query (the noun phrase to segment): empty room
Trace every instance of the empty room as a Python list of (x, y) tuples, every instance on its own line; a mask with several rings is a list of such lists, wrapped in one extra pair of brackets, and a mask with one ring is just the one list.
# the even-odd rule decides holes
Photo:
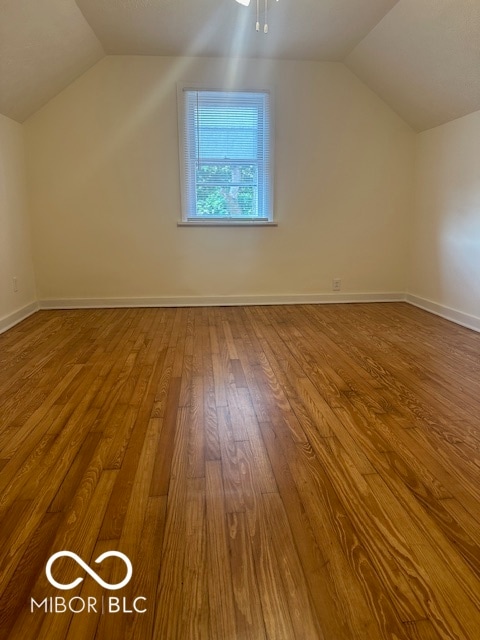
[(0, 0), (0, 640), (479, 640), (480, 625), (480, 3), (475, 0)]

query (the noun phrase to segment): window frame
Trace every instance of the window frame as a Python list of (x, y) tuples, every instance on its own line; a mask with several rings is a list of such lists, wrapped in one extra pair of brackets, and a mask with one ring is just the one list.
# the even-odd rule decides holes
[[(176, 225), (181, 226), (277, 226), (274, 217), (274, 169), (275, 147), (275, 125), (274, 112), (275, 100), (274, 89), (271, 85), (223, 87), (213, 86), (209, 84), (189, 83), (177, 83), (177, 102), (178, 124), (180, 178), (181, 200), (181, 217)], [(191, 196), (188, 192), (188, 185), (192, 183), (187, 178), (185, 129), (187, 125), (186, 101), (185, 96), (186, 91), (230, 93), (266, 93), (269, 97), (269, 117), (268, 121), (269, 155), (269, 176), (264, 189), (268, 190), (267, 198), (269, 205), (269, 210), (261, 217), (231, 217), (223, 216), (219, 217), (195, 216), (189, 215), (189, 205)]]

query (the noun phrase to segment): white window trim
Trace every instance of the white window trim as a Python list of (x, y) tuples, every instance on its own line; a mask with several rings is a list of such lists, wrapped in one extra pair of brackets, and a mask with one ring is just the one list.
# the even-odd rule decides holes
[[(221, 87), (215, 85), (199, 83), (177, 83), (177, 102), (180, 175), (181, 205), (181, 216), (176, 226), (183, 227), (217, 226), (228, 227), (277, 227), (278, 224), (275, 219), (274, 184), (275, 136), (275, 94), (273, 85)], [(185, 156), (183, 129), (186, 117), (185, 111), (184, 90), (205, 91), (258, 92), (268, 92), (270, 97), (270, 171), (271, 175), (269, 187), (270, 191), (271, 216), (259, 218), (228, 218), (224, 217), (214, 218), (196, 218), (188, 217)]]

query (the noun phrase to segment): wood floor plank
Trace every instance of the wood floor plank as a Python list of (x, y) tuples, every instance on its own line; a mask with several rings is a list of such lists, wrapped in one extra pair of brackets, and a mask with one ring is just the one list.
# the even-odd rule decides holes
[(171, 382), (163, 423), (157, 445), (157, 454), (155, 458), (155, 466), (152, 478), (152, 485), (150, 491), (150, 495), (155, 496), (167, 495), (170, 478), (170, 471), (175, 435), (175, 428), (177, 420), (177, 415), (179, 407), (178, 403), (180, 394), (181, 382), (181, 378), (174, 378)]
[(297, 550), (313, 601), (313, 605), (323, 628), (326, 637), (354, 637), (348, 628), (348, 617), (344, 612), (344, 601), (338, 593), (334, 580), (330, 579), (328, 569), (330, 550), (324, 548), (324, 541), (316, 538), (311, 521), (306, 510), (307, 502), (301, 499), (280, 442), (279, 438), (270, 424), (264, 423), (261, 427), (278, 488), (295, 541)]
[(435, 629), (429, 620), (423, 620), (407, 623), (405, 623), (406, 625), (407, 632), (412, 640), (438, 640), (438, 635)]
[[(231, 580), (233, 584), (233, 598), (234, 602), (237, 636), (249, 640), (261, 640), (266, 638), (266, 633), (254, 564), (251, 544), (244, 512), (227, 513), (231, 572)], [(227, 622), (224, 626), (231, 629), (233, 625), (232, 622)], [(226, 614), (230, 618), (232, 612), (227, 610)], [(230, 634), (223, 637), (235, 637)], [(222, 600), (228, 600), (229, 596)]]
[[(184, 408), (178, 411), (174, 453), (171, 463), (171, 470), (172, 476), (168, 488), (167, 508), (165, 530), (162, 549), (162, 559), (156, 598), (156, 608), (154, 630), (154, 637), (163, 638), (174, 638), (181, 637), (183, 604), (183, 574), (186, 548), (186, 532), (187, 470), (188, 448), (188, 409)], [(177, 383), (177, 395), (180, 388)]]
[[(259, 511), (253, 538), (251, 536), (252, 552), (257, 580), (259, 596), (262, 608), (267, 638), (295, 638), (295, 633), (292, 621), (286, 592), (281, 576), (280, 568), (277, 563), (271, 543), (267, 518), (263, 511)], [(252, 535), (251, 526), (247, 526), (250, 536)]]
[(207, 572), (210, 613), (211, 638), (232, 638), (236, 636), (235, 614), (233, 594), (232, 571), (229, 560), (226, 517), (224, 498), (224, 486), (223, 482), (221, 464), (215, 461), (208, 461), (206, 465), (207, 550), (208, 558), (208, 568)]
[[(395, 496), (388, 488), (380, 475), (375, 474), (366, 477), (366, 481), (385, 511), (396, 523), (413, 552), (416, 561), (415, 572), (409, 575), (410, 584), (418, 595), (418, 599), (422, 602), (429, 624), (425, 626), (434, 633), (435, 637), (447, 639), (458, 635), (457, 621), (452, 614), (449, 601), (444, 599), (435, 586), (435, 577), (427, 573), (423, 564), (419, 562), (415, 550), (421, 547), (430, 551), (431, 546), (421, 529), (417, 527), (409, 512), (400, 505)], [(405, 622), (407, 629), (415, 629), (415, 624), (422, 621)], [(442, 565), (441, 561), (437, 560), (435, 564)], [(451, 582), (453, 586), (453, 576)]]
[(141, 640), (154, 637), (154, 627), (156, 608), (156, 596), (161, 566), (161, 553), (165, 528), (167, 499), (164, 495), (159, 497), (149, 497), (146, 510), (144, 524), (141, 534), (142, 543), (141, 548), (137, 550), (132, 589), (133, 594), (146, 599), (140, 608), (146, 608), (146, 613), (135, 613), (130, 622), (125, 637), (134, 640)]
[(61, 517), (59, 513), (46, 513), (36, 530), (32, 533), (27, 549), (18, 564), (5, 592), (2, 596), (2, 603), (0, 609), (0, 637), (7, 637), (20, 615), (25, 602), (30, 596), (34, 585), (43, 569), (43, 559), (50, 547)]
[(205, 460), (220, 460), (221, 454), (218, 427), (218, 418), (216, 409), (215, 394), (215, 386), (213, 369), (212, 354), (206, 354), (203, 359), (203, 367), (204, 371), (203, 382), (204, 382), (203, 389), (204, 395), (203, 399), (204, 407), (203, 407), (205, 426)]
[[(41, 311), (0, 336), (0, 640), (109, 640), (117, 638), (140, 640), (238, 640), (476, 640), (480, 635), (480, 335), (403, 303), (368, 304)], [(133, 565), (132, 579), (118, 592), (104, 588), (70, 558), (56, 560), (55, 575), (66, 581), (83, 577), (77, 588), (61, 592), (49, 583), (44, 569), (50, 555), (63, 549), (74, 551), (103, 579), (119, 583), (126, 571), (118, 557), (94, 565), (100, 553), (117, 550), (127, 555)], [(127, 610), (136, 596), (145, 597), (146, 610), (113, 615), (107, 611), (57, 614), (30, 610), (32, 598), (93, 598), (100, 603), (118, 594)]]
[(189, 406), (190, 434), (189, 439), (188, 478), (200, 478), (205, 477), (206, 437), (205, 426), (204, 403), (204, 381), (202, 376), (197, 375), (192, 378), (191, 395)]
[(322, 631), (319, 621), (314, 614), (315, 610), (310, 601), (310, 596), (302, 567), (297, 554), (296, 547), (290, 529), (281, 498), (278, 493), (263, 494), (263, 503), (272, 541), (286, 594), (289, 605), (289, 610), (295, 637), (299, 639), (308, 640), (312, 638), (318, 638), (323, 640), (325, 636)]
[[(116, 471), (106, 471), (100, 475), (96, 481), (89, 474), (81, 484), (69, 511), (64, 515), (51, 546), (55, 550), (71, 549), (89, 561), (95, 547), (98, 534), (108, 498), (114, 483)], [(49, 638), (66, 637), (73, 613), (67, 612), (61, 616), (51, 615), (42, 611), (33, 616), (30, 610), (29, 603), (26, 603), (16, 622), (13, 632), (13, 637), (36, 637), (44, 639)], [(31, 595), (37, 602), (41, 602), (45, 597), (53, 597), (58, 594), (48, 580), (43, 572), (32, 587)], [(55, 567), (55, 576), (60, 582), (69, 583), (78, 576), (75, 562), (60, 560)], [(70, 594), (79, 596), (80, 588), (78, 587)]]
[(331, 481), (318, 461), (310, 445), (291, 443), (288, 433), (277, 432), (293, 478), (313, 528), (319, 546), (327, 554), (330, 577), (345, 619), (352, 628), (352, 638), (403, 638), (405, 635), (398, 612), (394, 607), (374, 567), (373, 563)]
[[(9, 424), (9, 427), (2, 430), (3, 441), (0, 444), (4, 456), (10, 459), (17, 453), (18, 449), (28, 436), (29, 440), (27, 451), (31, 446), (31, 441), (37, 439), (40, 431), (37, 427), (42, 420), (48, 415), (52, 405), (56, 404), (59, 397), (83, 369), (81, 365), (73, 367), (70, 371), (64, 373), (61, 383), (55, 385), (53, 391), (48, 398), (45, 398), (40, 407), (18, 428), (7, 420), (1, 424)], [(20, 455), (16, 455), (15, 460), (22, 459)], [(31, 434), (35, 428), (35, 432), (32, 439)], [(49, 425), (47, 424), (44, 429), (48, 430)]]
[(205, 477), (196, 477), (187, 479), (186, 528), (186, 549), (182, 580), (183, 584), (182, 633), (183, 637), (207, 640), (213, 636), (210, 629), (210, 611), (215, 607), (210, 607), (208, 585), (207, 554), (206, 510), (206, 482)]
[(67, 507), (73, 498), (80, 482), (85, 472), (93, 457), (94, 453), (98, 446), (102, 435), (96, 431), (88, 434), (67, 473), (48, 509), (49, 512), (61, 512)]
[[(101, 606), (95, 605), (96, 612), (86, 610), (71, 616), (66, 636), (66, 640), (77, 640), (80, 636), (87, 640), (92, 640), (96, 637), (97, 633), (100, 637), (104, 636), (103, 624), (105, 617), (102, 613)], [(101, 601), (104, 591), (100, 585), (92, 580), (84, 580), (79, 596), (88, 603), (88, 598), (95, 598), (96, 603)], [(113, 582), (111, 576), (115, 566), (113, 562), (105, 561), (94, 569), (102, 579), (108, 582)], [(111, 541), (99, 540), (95, 547), (92, 557), (97, 558), (102, 554), (112, 550), (116, 550), (116, 546)]]

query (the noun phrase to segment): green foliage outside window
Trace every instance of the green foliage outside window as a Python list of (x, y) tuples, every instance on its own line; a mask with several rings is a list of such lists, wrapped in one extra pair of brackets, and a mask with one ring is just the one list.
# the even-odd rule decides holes
[(250, 217), (258, 215), (255, 209), (257, 186), (257, 170), (255, 164), (210, 163), (200, 163), (196, 173), (196, 194), (197, 214), (202, 216), (223, 217)]

